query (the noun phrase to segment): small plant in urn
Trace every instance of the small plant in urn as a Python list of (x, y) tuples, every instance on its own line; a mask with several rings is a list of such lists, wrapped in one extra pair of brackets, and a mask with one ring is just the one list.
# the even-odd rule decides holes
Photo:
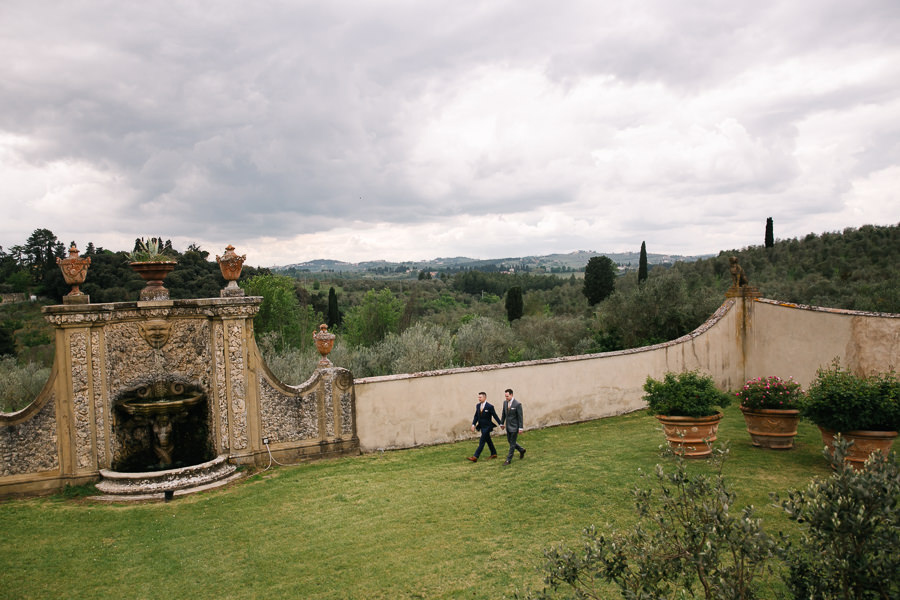
[(318, 364), (318, 368), (328, 368), (333, 366), (333, 363), (326, 357), (332, 350), (335, 338), (335, 334), (327, 332), (327, 324), (320, 324), (318, 332), (313, 332), (313, 336), (317, 349), (322, 357)]
[(231, 297), (244, 296), (246, 292), (238, 286), (237, 281), (240, 276), (243, 264), (246, 259), (246, 255), (236, 255), (233, 245), (229, 244), (226, 248), (225, 253), (221, 256), (216, 255), (216, 260), (219, 265), (223, 278), (227, 281), (227, 285), (220, 293), (220, 297)]

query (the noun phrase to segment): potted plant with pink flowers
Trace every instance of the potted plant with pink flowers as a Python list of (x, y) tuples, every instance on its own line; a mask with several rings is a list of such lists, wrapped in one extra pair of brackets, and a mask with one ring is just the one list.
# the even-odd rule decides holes
[(802, 394), (801, 385), (791, 377), (784, 379), (777, 376), (750, 378), (735, 394), (739, 401), (753, 445), (758, 447), (774, 449), (792, 449), (800, 417), (799, 403)]

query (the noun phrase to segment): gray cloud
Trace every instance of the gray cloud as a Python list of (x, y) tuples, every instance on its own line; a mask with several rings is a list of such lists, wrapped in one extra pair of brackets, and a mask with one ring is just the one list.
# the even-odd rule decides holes
[[(813, 223), (830, 229), (896, 219), (899, 158), (900, 7), (893, 0), (780, 2), (676, 3), (660, 0), (630, 3), (552, 2), (295, 3), (33, 3), (11, 0), (0, 8), (0, 177), (5, 183), (4, 212), (15, 215), (0, 227), (0, 245), (20, 243), (36, 227), (49, 227), (62, 238), (103, 239), (107, 248), (151, 230), (216, 247), (230, 241), (257, 250), (263, 264), (314, 258), (323, 246), (336, 258), (409, 258), (502, 251), (520, 231), (529, 253), (603, 248), (601, 242), (636, 245), (651, 231), (666, 250), (695, 254), (720, 249), (720, 231), (731, 232), (730, 248), (756, 242), (758, 223), (775, 215), (780, 236), (803, 235)], [(687, 242), (681, 228), (690, 223), (704, 223)]]

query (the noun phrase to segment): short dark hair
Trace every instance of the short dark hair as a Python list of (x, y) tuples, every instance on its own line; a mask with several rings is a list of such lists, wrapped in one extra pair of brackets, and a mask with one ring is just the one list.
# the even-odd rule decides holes
[(513, 395), (513, 390), (511, 388), (507, 388), (505, 391), (505, 393), (510, 393), (508, 394)]
[(487, 396), (486, 392), (482, 392), (484, 391), (478, 393), (479, 396), (483, 396), (485, 397)]

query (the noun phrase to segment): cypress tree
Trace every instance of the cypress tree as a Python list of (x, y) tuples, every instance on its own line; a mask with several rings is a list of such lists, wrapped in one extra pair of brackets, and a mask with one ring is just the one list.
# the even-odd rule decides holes
[(639, 265), (638, 274), (638, 282), (642, 283), (647, 280), (648, 276), (648, 263), (647, 259), (646, 246), (645, 242), (642, 242), (640, 253)]
[(508, 321), (511, 322), (522, 317), (524, 313), (524, 306), (522, 290), (520, 286), (513, 286), (507, 292), (505, 306), (506, 308)]
[(774, 242), (773, 221), (772, 217), (768, 217), (766, 222), (765, 237), (765, 247), (770, 248), (774, 246)]
[(336, 293), (334, 287), (330, 287), (328, 297), (327, 323), (330, 329), (336, 325), (339, 325), (341, 320), (337, 302)]

